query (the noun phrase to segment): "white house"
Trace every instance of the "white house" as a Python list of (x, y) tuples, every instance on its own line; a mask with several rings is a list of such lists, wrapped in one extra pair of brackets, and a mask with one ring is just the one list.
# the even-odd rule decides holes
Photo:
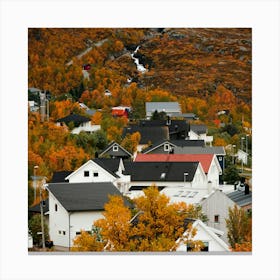
[(190, 126), (190, 130), (188, 134), (189, 138), (189, 140), (204, 140), (207, 145), (212, 146), (213, 138), (213, 136), (207, 136), (207, 127), (206, 125), (198, 124), (200, 125), (195, 124), (191, 124)]
[(228, 213), (229, 208), (233, 207), (235, 204), (225, 193), (220, 190), (216, 190), (209, 194), (210, 195), (204, 197), (199, 203), (201, 206), (204, 213), (207, 216), (208, 220), (206, 224), (211, 227), (224, 232), (224, 235), (220, 238), (222, 238), (224, 242), (228, 243), (227, 235), (228, 231), (227, 227), (226, 226), (226, 220), (229, 216), (229, 211)]
[(130, 178), (129, 187), (124, 194), (132, 198), (136, 195), (142, 194), (138, 192), (152, 185), (156, 185), (159, 189), (168, 188), (189, 188), (194, 190), (197, 189), (208, 189), (207, 178), (200, 163), (198, 162), (124, 162), (124, 169), (123, 174), (132, 176)]
[(247, 153), (244, 151), (239, 149), (237, 152), (236, 157), (237, 155), (237, 160), (240, 160), (238, 161), (243, 162), (243, 164), (247, 165), (248, 163), (248, 153)]
[(99, 161), (99, 164), (95, 163), (100, 159), (93, 159), (95, 160), (90, 160), (88, 161), (76, 170), (67, 176), (67, 177), (64, 179), (69, 181), (69, 183), (75, 183), (96, 182), (112, 182), (112, 183), (116, 182), (116, 181), (119, 176), (109, 170), (108, 168), (104, 168), (104, 164), (102, 167)]
[(82, 116), (75, 114), (71, 114), (63, 118), (61, 118), (56, 121), (56, 125), (59, 126), (65, 127), (71, 123), (73, 123), (74, 127), (71, 132), (73, 134), (78, 134), (83, 131), (90, 133), (93, 133), (101, 129), (101, 126), (99, 125), (95, 125), (91, 124), (91, 119), (87, 117)]
[[(226, 252), (230, 251), (229, 247), (220, 237), (223, 233), (223, 232), (216, 230), (205, 225), (202, 221), (198, 220), (188, 219), (187, 224), (190, 223), (192, 224), (192, 228), (195, 228), (197, 231), (196, 235), (194, 236), (193, 240), (199, 240), (203, 242), (205, 247), (200, 251), (207, 252)], [(176, 241), (180, 244), (176, 250), (176, 251), (183, 252), (190, 252), (191, 250), (190, 246), (184, 242), (188, 241), (184, 238), (185, 235), (186, 237), (186, 231), (183, 235), (183, 237), (178, 240)]]
[(214, 188), (218, 188), (219, 184), (219, 177), (222, 173), (222, 170), (217, 158), (216, 155), (212, 154), (138, 154), (135, 159), (135, 162), (200, 162), (207, 177), (207, 182), (211, 182)]
[(49, 192), (49, 235), (55, 246), (60, 246), (69, 248), (73, 246), (73, 239), (82, 232), (80, 230), (90, 231), (94, 222), (98, 219), (103, 218), (102, 212), (104, 211), (104, 204), (108, 202), (108, 195), (122, 195), (113, 184), (109, 182), (101, 182), (99, 183), (60, 183), (50, 184), (46, 187)]

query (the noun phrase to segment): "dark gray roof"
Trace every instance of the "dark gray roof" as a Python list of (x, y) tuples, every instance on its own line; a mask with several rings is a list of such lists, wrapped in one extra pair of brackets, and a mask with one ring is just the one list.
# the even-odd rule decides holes
[(117, 178), (119, 178), (119, 176), (114, 173), (118, 171), (120, 160), (119, 158), (112, 159), (106, 158), (96, 158), (91, 160), (93, 161), (104, 169), (112, 175)]
[(51, 182), (52, 183), (66, 182), (65, 179), (68, 175), (69, 175), (74, 171), (57, 171), (59, 172), (54, 172), (53, 175)]
[(226, 154), (223, 146), (216, 146), (208, 147), (210, 146), (206, 146), (204, 147), (175, 147), (174, 150), (174, 154), (209, 154), (224, 155)]
[(148, 152), (153, 149), (162, 145), (167, 142), (174, 146), (179, 147), (204, 147), (205, 145), (205, 144), (204, 140), (188, 140), (180, 139), (178, 140), (168, 140), (160, 141), (156, 143), (151, 145), (142, 151), (142, 153), (144, 153)]
[(132, 125), (128, 127), (125, 127), (123, 130), (122, 137), (124, 138), (128, 133), (131, 134), (137, 132), (139, 132), (141, 135), (140, 144), (146, 144), (150, 142), (153, 143), (160, 141), (169, 139), (168, 128), (166, 127), (145, 127), (136, 125)]
[[(40, 211), (40, 203), (34, 206), (30, 207), (29, 207), (28, 211), (31, 212), (36, 213), (40, 213), (41, 209)], [(49, 211), (49, 201), (48, 197), (45, 201), (45, 206), (43, 208), (43, 213), (45, 213)]]
[[(114, 141), (112, 141), (104, 150), (100, 152), (99, 156), (104, 156), (102, 155), (106, 154), (113, 157), (121, 157), (127, 155), (128, 157), (132, 157), (133, 155), (131, 154), (125, 149), (120, 145)], [(119, 149), (117, 150), (119, 151), (113, 151), (113, 146), (114, 146), (117, 145)]]
[(241, 207), (245, 206), (249, 204), (252, 204), (252, 192), (250, 191), (248, 192), (250, 193), (245, 195), (245, 192), (243, 191), (238, 190), (231, 193), (227, 194), (228, 197), (238, 205)]
[(76, 114), (71, 114), (63, 118), (58, 119), (57, 122), (63, 122), (67, 124), (71, 122), (73, 122), (73, 123), (78, 125), (79, 124), (90, 121), (90, 118), (86, 117)]
[(198, 134), (203, 134), (207, 132), (207, 126), (202, 124), (196, 125), (198, 124), (191, 124), (190, 126), (190, 130), (191, 130)]
[[(131, 175), (131, 181), (147, 181), (152, 182), (167, 181), (171, 182), (175, 181), (184, 182), (184, 173), (188, 173), (185, 179), (188, 182), (192, 181), (198, 166), (198, 162), (132, 162), (124, 161), (125, 170), (124, 173), (126, 175)], [(166, 176), (162, 177), (162, 175), (164, 172)]]
[(189, 130), (189, 124), (184, 120), (174, 120), (171, 119), (167, 120), (141, 120), (139, 121), (139, 125), (143, 127), (154, 127), (167, 126), (169, 131), (169, 134), (179, 133), (180, 132), (185, 132), (187, 135), (187, 133)]
[(108, 202), (108, 195), (122, 195), (119, 191), (112, 183), (108, 182), (102, 182), (100, 183), (50, 183), (47, 188), (55, 197), (62, 205), (67, 211), (85, 211), (104, 210), (104, 204)]

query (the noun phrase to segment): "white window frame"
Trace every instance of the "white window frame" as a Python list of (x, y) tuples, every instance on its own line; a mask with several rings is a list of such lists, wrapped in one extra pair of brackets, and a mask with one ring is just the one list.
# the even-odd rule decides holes
[(165, 152), (169, 152), (170, 148), (170, 145), (167, 143), (165, 143), (164, 146), (164, 150)]
[(113, 152), (118, 152), (119, 148), (117, 145), (114, 145), (113, 148)]

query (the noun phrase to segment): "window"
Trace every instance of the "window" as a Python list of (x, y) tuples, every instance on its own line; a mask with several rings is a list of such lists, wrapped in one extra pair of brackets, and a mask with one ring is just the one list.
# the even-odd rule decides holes
[(167, 152), (169, 151), (169, 144), (164, 144), (164, 151)]
[(113, 151), (116, 152), (118, 151), (118, 146), (116, 145), (114, 146), (113, 147)]
[(66, 231), (63, 231), (63, 235), (66, 235)]
[(84, 171), (84, 177), (89, 177), (89, 171)]
[(208, 252), (209, 250), (209, 242), (203, 242), (204, 244), (204, 248), (201, 249), (202, 252)]
[(219, 161), (222, 161), (222, 157), (218, 157)]
[(98, 172), (96, 171), (94, 171), (93, 174), (94, 177), (98, 177)]
[(56, 203), (55, 206), (55, 211), (58, 211), (58, 207)]
[(161, 179), (165, 179), (166, 173), (162, 173), (160, 177)]
[(81, 235), (81, 232), (76, 232), (76, 235)]
[(61, 230), (60, 231), (59, 229), (58, 234), (61, 234)]
[[(208, 252), (209, 250), (209, 242), (202, 242), (204, 243), (204, 247), (203, 248), (202, 247), (200, 251), (203, 252)], [(188, 252), (192, 252), (193, 250), (192, 246), (189, 244), (187, 244), (186, 247), (186, 251)]]
[(219, 215), (214, 215), (214, 221), (215, 223), (219, 223)]

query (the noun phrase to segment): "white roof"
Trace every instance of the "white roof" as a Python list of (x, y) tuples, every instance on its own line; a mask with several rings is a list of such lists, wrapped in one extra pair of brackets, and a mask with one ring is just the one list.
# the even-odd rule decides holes
[(208, 191), (206, 188), (205, 190), (182, 187), (167, 187), (160, 191), (163, 194), (170, 198), (170, 203), (184, 202), (187, 204), (196, 204), (200, 202), (205, 196), (208, 196)]

